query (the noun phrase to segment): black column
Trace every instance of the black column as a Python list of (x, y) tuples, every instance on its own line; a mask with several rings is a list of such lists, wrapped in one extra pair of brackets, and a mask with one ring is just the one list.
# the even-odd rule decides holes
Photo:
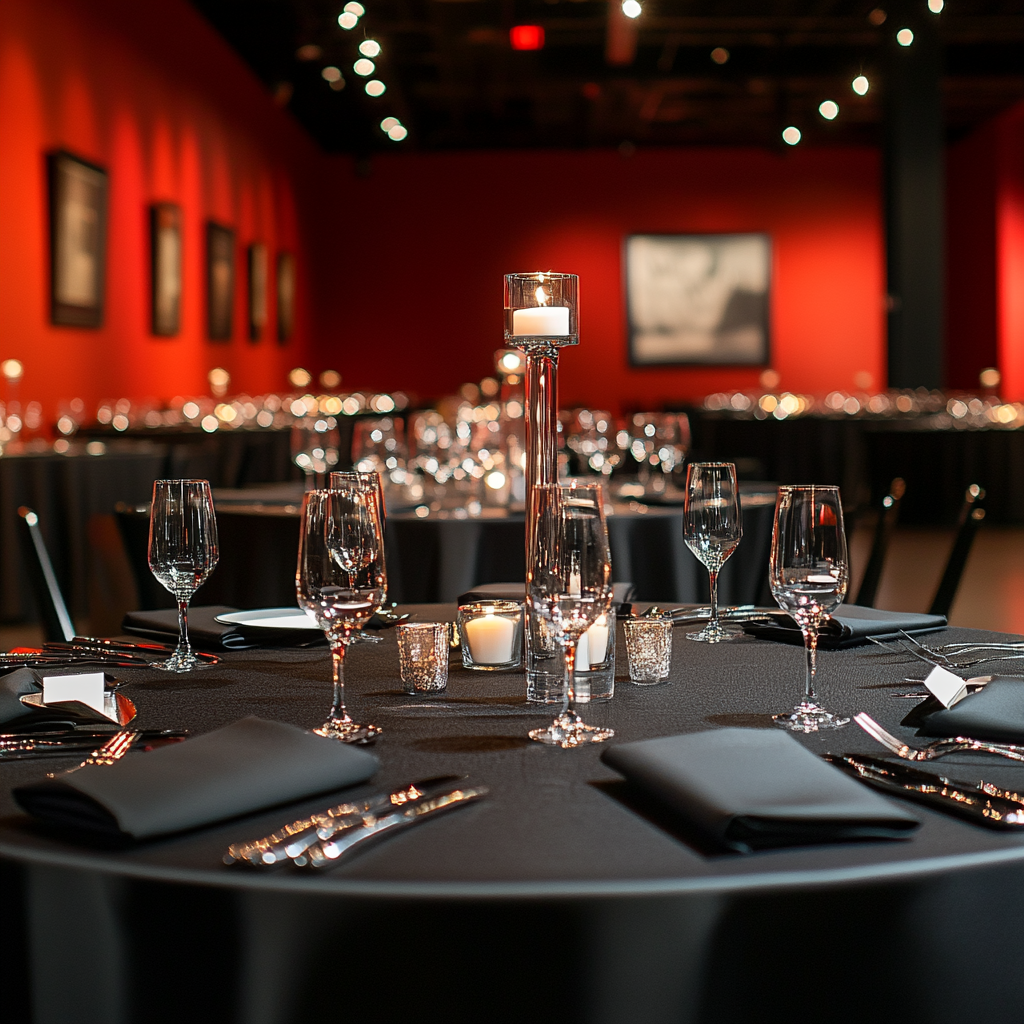
[[(890, 14), (882, 28), (885, 38), (885, 172), (887, 239), (888, 318), (888, 370), (890, 387), (941, 387), (943, 383), (944, 305), (944, 141), (940, 83), (942, 55), (938, 29), (939, 16), (931, 14), (923, 0), (885, 4)], [(899, 46), (895, 33), (909, 27), (914, 36), (911, 46)]]

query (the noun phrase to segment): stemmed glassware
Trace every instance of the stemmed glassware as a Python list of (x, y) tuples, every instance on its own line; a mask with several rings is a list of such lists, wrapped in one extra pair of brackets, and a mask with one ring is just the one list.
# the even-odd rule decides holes
[(315, 733), (350, 743), (367, 743), (382, 732), (378, 726), (357, 724), (348, 715), (344, 701), (344, 661), (347, 648), (354, 636), (381, 606), (387, 593), (382, 533), (377, 509), (373, 497), (355, 488), (308, 491), (303, 503), (296, 580), (298, 605), (314, 617), (327, 636), (333, 660), (333, 698), (329, 717)]
[(292, 461), (305, 473), (307, 490), (312, 489), (323, 482), (328, 472), (339, 463), (340, 451), (340, 435), (336, 417), (331, 416), (305, 415), (295, 419), (292, 426), (291, 437)]
[(688, 466), (684, 511), (684, 541), (693, 553), (708, 568), (710, 584), (710, 615), (708, 624), (700, 631), (686, 634), (689, 640), (714, 643), (732, 639), (738, 632), (724, 627), (719, 618), (718, 601), (718, 575), (723, 565), (738, 545), (742, 536), (742, 521), (738, 497), (735, 466), (731, 463), (692, 463)]
[(850, 719), (825, 710), (818, 703), (813, 689), (819, 628), (842, 602), (848, 586), (848, 566), (846, 540), (839, 490), (836, 486), (783, 486), (779, 488), (773, 532), (770, 566), (770, 581), (772, 593), (777, 602), (796, 622), (803, 634), (806, 656), (805, 697), (791, 712), (775, 716), (776, 723), (785, 728), (806, 733), (845, 726)]
[(614, 730), (583, 724), (575, 708), (575, 667), (577, 646), (582, 635), (610, 609), (612, 594), (610, 554), (601, 487), (596, 484), (567, 486), (545, 484), (535, 486), (531, 513), (534, 518), (533, 542), (527, 575), (527, 602), (554, 643), (562, 648), (564, 659), (564, 687), (562, 711), (547, 728), (531, 730), (528, 736), (535, 741), (566, 748), (607, 740)]
[(187, 615), (188, 605), (194, 593), (213, 572), (219, 557), (217, 524), (210, 485), (206, 480), (171, 479), (155, 481), (151, 508), (148, 556), (150, 569), (156, 578), (175, 598), (178, 606), (179, 638), (177, 647), (171, 658), (152, 666), (167, 671), (181, 673), (207, 667), (211, 664), (196, 657), (192, 652), (188, 638)]

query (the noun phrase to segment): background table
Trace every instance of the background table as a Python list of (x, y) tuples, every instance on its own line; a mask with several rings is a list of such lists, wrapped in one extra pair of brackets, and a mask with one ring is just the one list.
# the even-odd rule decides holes
[[(401, 603), (453, 601), (477, 584), (525, 581), (525, 516), (494, 509), (474, 518), (450, 513), (422, 518), (411, 512), (389, 514), (385, 534), (389, 597)], [(281, 502), (282, 489), (263, 491), (217, 491), (220, 556), (219, 566), (200, 592), (201, 603), (253, 608), (293, 605), (301, 491), (295, 490), (289, 503)], [(617, 505), (608, 522), (614, 581), (633, 582), (639, 600), (685, 603), (708, 600), (708, 573), (683, 542), (682, 508), (662, 507), (636, 503)], [(722, 604), (756, 604), (771, 601), (767, 577), (776, 492), (756, 491), (742, 495), (744, 538), (720, 574), (719, 591)], [(175, 606), (168, 593), (152, 578), (147, 564), (148, 511), (123, 515), (122, 525), (142, 607), (149, 609)], [(265, 497), (264, 503), (252, 504), (253, 494)]]
[[(252, 1024), (356, 1016), (391, 1021), (682, 1021), (705, 1022), (1020, 1021), (1024, 896), (1024, 836), (994, 832), (921, 808), (922, 828), (909, 841), (854, 843), (739, 855), (711, 852), (693, 833), (633, 799), (599, 759), (601, 746), (567, 752), (530, 743), (524, 735), (551, 713), (524, 703), (522, 674), (452, 672), (447, 695), (421, 700), (398, 693), (395, 633), (387, 632), (383, 645), (354, 647), (348, 672), (353, 715), (384, 726), (373, 789), (452, 771), (493, 788), (488, 800), (387, 841), (325, 875), (251, 874), (224, 868), (218, 860), (228, 842), (258, 836), (302, 813), (337, 801), (329, 796), (119, 853), (76, 847), (31, 825), (4, 795), (0, 821), (0, 902), (7, 941), (0, 963), (5, 1005), (12, 1020), (32, 1012), (37, 1024), (204, 1019)], [(619, 680), (613, 701), (584, 708), (587, 719), (616, 728), (616, 742), (728, 725), (765, 726), (770, 713), (791, 706), (802, 686), (802, 650), (747, 638), (717, 647), (686, 642), (678, 629), (670, 685), (643, 689)], [(185, 677), (131, 672), (140, 725), (207, 730), (252, 713), (309, 727), (322, 720), (329, 697), (326, 651), (240, 651), (216, 668)], [(909, 705), (890, 696), (912, 665), (877, 657), (871, 649), (820, 654), (820, 688), (827, 703), (851, 711), (865, 709), (895, 732)], [(964, 754), (940, 762), (946, 774), (1022, 789), (1024, 765)], [(840, 733), (799, 739), (812, 751), (879, 752), (853, 725)], [(3, 788), (43, 776), (49, 762), (0, 763)], [(419, 617), (451, 617), (452, 607), (417, 608)], [(944, 635), (951, 639), (979, 635), (959, 628)]]

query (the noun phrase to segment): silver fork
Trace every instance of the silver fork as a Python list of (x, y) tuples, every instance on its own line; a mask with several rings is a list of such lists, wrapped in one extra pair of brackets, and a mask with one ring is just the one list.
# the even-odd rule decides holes
[(54, 778), (60, 775), (67, 775), (87, 766), (100, 765), (110, 765), (125, 755), (131, 748), (139, 734), (139, 730), (123, 729), (114, 735), (99, 748), (95, 750), (80, 764), (61, 773), (47, 773), (47, 778)]
[(900, 758), (909, 761), (925, 761), (937, 759), (951, 753), (973, 751), (996, 754), (1017, 761), (1024, 761), (1024, 747), (1011, 745), (991, 744), (965, 737), (935, 740), (920, 747), (913, 747), (901, 741), (888, 732), (866, 713), (862, 712), (854, 716), (854, 720), (865, 732)]

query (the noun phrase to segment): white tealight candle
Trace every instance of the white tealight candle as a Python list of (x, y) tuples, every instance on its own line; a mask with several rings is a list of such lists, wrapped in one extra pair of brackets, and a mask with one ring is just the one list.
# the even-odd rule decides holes
[(512, 648), (515, 631), (515, 624), (511, 619), (492, 614), (485, 614), (479, 617), (470, 619), (464, 622), (464, 632), (474, 664), (495, 665), (505, 664), (513, 660)]
[(514, 336), (568, 336), (570, 332), (570, 307), (560, 306), (537, 306), (513, 310), (512, 324)]

